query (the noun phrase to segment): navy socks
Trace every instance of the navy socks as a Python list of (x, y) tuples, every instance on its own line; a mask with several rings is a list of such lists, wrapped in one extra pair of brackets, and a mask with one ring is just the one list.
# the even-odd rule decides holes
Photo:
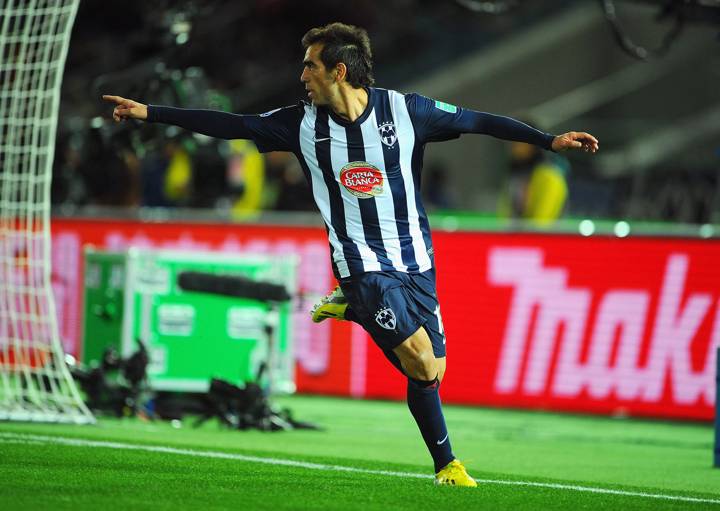
[(416, 380), (408, 377), (407, 398), (408, 406), (418, 426), (434, 462), (436, 474), (454, 459), (439, 396), (439, 382), (437, 377), (431, 381)]
[[(407, 396), (408, 407), (416, 422), (428, 449), (433, 459), (436, 473), (455, 459), (452, 451), (439, 396), (439, 381), (437, 377), (431, 381), (418, 380), (408, 377)], [(392, 350), (384, 350), (385, 357), (402, 373), (406, 374), (397, 355)], [(348, 307), (345, 314), (345, 320), (359, 322), (352, 308)]]

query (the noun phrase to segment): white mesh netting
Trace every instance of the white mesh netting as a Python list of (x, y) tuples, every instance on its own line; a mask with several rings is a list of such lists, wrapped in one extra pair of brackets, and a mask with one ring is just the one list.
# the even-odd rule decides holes
[(61, 83), (71, 30), (80, 0), (0, 0), (0, 419), (85, 423), (95, 422), (82, 400), (66, 366), (62, 345), (59, 338), (50, 278), (50, 187)]

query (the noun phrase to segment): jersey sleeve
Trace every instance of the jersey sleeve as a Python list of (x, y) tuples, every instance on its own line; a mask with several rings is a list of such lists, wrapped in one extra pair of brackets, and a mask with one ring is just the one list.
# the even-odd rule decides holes
[(505, 140), (524, 142), (542, 147), (547, 150), (551, 150), (552, 143), (554, 136), (536, 129), (513, 118), (462, 108), (416, 94), (407, 94), (405, 98), (409, 113), (419, 142), (423, 143), (441, 141), (457, 138), (461, 135), (467, 133), (485, 134)]
[(289, 151), (296, 152), (299, 144), (298, 137), (299, 126), (302, 115), (301, 106), (297, 105), (277, 109), (258, 115), (243, 115), (211, 110), (186, 109), (155, 105), (148, 105), (148, 122), (162, 123), (175, 125), (194, 132), (217, 138), (228, 139), (245, 139), (252, 140), (260, 152), (281, 151)]

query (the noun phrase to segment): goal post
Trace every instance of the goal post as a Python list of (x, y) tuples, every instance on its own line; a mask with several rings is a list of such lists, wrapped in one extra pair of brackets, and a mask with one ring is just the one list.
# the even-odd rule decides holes
[(72, 27), (80, 0), (0, 0), (0, 420), (93, 423), (95, 419), (83, 402), (65, 362), (65, 355), (59, 335), (51, 284), (50, 189), (62, 76)]

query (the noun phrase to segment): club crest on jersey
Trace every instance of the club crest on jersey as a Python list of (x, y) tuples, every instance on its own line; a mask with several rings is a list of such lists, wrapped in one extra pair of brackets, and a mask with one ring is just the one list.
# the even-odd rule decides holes
[(396, 317), (393, 311), (390, 307), (386, 307), (379, 310), (375, 315), (375, 319), (378, 324), (383, 328), (389, 330), (394, 330), (396, 326)]
[(375, 197), (383, 193), (383, 185), (384, 179), (381, 171), (377, 167), (367, 162), (361, 161), (357, 161), (346, 164), (340, 171), (340, 182), (350, 193), (359, 198), (363, 199)]
[(378, 126), (378, 131), (382, 141), (382, 143), (389, 147), (393, 147), (397, 140), (397, 135), (396, 128), (393, 122), (385, 122)]

